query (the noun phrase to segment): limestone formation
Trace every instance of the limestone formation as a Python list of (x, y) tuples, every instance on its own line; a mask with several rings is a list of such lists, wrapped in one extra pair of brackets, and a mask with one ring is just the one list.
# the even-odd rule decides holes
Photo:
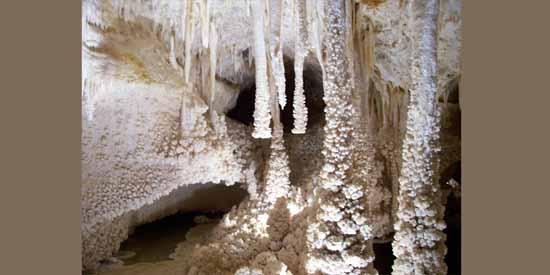
[[(387, 256), (377, 252), (376, 245), (393, 245), (393, 274), (447, 274), (451, 269), (446, 260), (445, 209), (449, 192), (460, 194), (461, 183), (456, 171), (460, 158), (460, 113), (459, 90), (462, 17), (460, 0), (82, 0), (82, 152), (81, 219), (83, 271), (104, 274), (384, 274), (379, 266)], [(224, 212), (222, 219), (196, 216), (194, 226), (166, 261), (144, 264), (122, 265), (116, 257), (121, 245), (138, 226), (159, 220), (178, 212), (193, 213)], [(246, 192), (236, 205), (229, 205), (229, 187)], [(201, 194), (222, 199), (203, 200)]]

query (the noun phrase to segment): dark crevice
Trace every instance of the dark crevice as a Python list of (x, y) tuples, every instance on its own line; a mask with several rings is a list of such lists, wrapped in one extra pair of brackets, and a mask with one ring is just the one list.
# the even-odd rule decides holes
[(227, 114), (227, 116), (246, 125), (252, 125), (254, 120), (253, 118), (255, 97), (255, 84), (251, 84), (253, 85), (243, 88), (240, 92), (235, 107), (230, 110)]
[[(306, 99), (306, 106), (308, 110), (308, 126), (323, 123), (324, 119), (324, 108), (322, 80), (316, 77), (317, 72), (310, 68), (305, 67), (303, 74), (304, 86), (304, 91)], [(227, 113), (227, 116), (246, 125), (253, 125), (253, 117), (256, 87), (254, 83), (242, 89), (237, 100), (236, 106)], [(295, 84), (295, 75), (292, 60), (284, 60), (286, 85), (285, 92), (287, 100), (285, 108), (281, 109), (281, 121), (284, 127), (284, 132), (290, 132), (294, 126), (293, 111), (293, 104)]]
[[(137, 226), (131, 230), (128, 238), (121, 245), (119, 250), (114, 256), (126, 265), (148, 262), (155, 262), (171, 260), (170, 256), (174, 251), (179, 243), (185, 241), (185, 236), (188, 230), (197, 225), (194, 219), (199, 216), (205, 216), (215, 222), (223, 217), (233, 206), (237, 205), (247, 197), (248, 194), (239, 183), (231, 186), (226, 186), (222, 184), (209, 184), (192, 192), (192, 195), (182, 200), (178, 200), (178, 207), (179, 211), (170, 211), (169, 204), (163, 206), (166, 213), (161, 214), (160, 218), (148, 223)], [(168, 204), (178, 197), (175, 191), (172, 197), (168, 196), (165, 198)], [(154, 207), (141, 209), (144, 214), (151, 212)]]
[(377, 243), (374, 243), (373, 246), (374, 254), (375, 252), (374, 266), (378, 273), (382, 275), (391, 274), (392, 272), (392, 266), (395, 259), (392, 250), (392, 242)]
[[(459, 88), (460, 76), (458, 76), (450, 81), (448, 85), (446, 86), (447, 92), (447, 103), (459, 104)], [(442, 95), (439, 98), (439, 102), (445, 102), (445, 97), (446, 96)]]
[(461, 181), (461, 162), (460, 160), (455, 162), (448, 167), (444, 170), (442, 172), (440, 178), (440, 184), (444, 186), (448, 181), (452, 178), (458, 182), (460, 183)]
[[(311, 67), (305, 67), (303, 74), (304, 93), (306, 98), (306, 105), (308, 112), (308, 128), (312, 125), (316, 125), (324, 123), (324, 109), (325, 105), (323, 99), (323, 90), (322, 79), (316, 78), (316, 73)], [(293, 109), (294, 111), (293, 105), (295, 85), (295, 75), (293, 62), (289, 60), (285, 60), (285, 70), (286, 86), (285, 93), (287, 98), (287, 102), (285, 107), (281, 114), (281, 120), (284, 126), (286, 132), (290, 132), (294, 126)]]
[[(457, 275), (461, 274), (461, 196), (455, 192), (451, 192), (448, 196), (445, 211), (444, 219), (447, 226), (444, 232), (447, 237), (446, 244), (448, 251), (445, 257), (445, 261), (448, 267), (448, 274)], [(455, 174), (452, 178), (459, 182)]]
[(448, 252), (445, 257), (445, 261), (448, 267), (448, 274), (456, 275), (461, 274), (461, 205), (460, 190), (461, 186), (454, 188), (448, 185), (447, 183), (450, 179), (454, 179), (457, 183), (461, 184), (461, 162), (460, 160), (447, 167), (441, 174), (440, 179), (440, 183), (444, 196), (447, 196), (446, 201), (444, 219), (447, 226), (444, 232), (447, 237), (446, 244)]
[(448, 251), (445, 257), (445, 261), (448, 267), (448, 274), (457, 275), (461, 274), (461, 237), (460, 214), (460, 200), (451, 195), (446, 208), (448, 209), (445, 214), (445, 222), (447, 223), (447, 227), (444, 231), (447, 237), (446, 244)]
[(147, 262), (157, 262), (166, 260), (170, 260), (170, 254), (173, 253), (179, 243), (185, 241), (185, 235), (189, 229), (196, 225), (193, 218), (204, 213), (178, 213), (150, 223), (137, 227), (127, 240), (122, 243), (119, 251), (115, 256), (124, 262), (125, 265)]

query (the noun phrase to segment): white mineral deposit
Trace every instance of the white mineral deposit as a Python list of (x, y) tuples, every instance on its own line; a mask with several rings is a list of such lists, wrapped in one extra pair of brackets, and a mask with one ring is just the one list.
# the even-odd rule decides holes
[(81, 202), (82, 268), (84, 274), (200, 274), (243, 275), (368, 274), (423, 275), (460, 274), (460, 191), (461, 109), (459, 84), (461, 76), (462, 24), (462, 0), (82, 0), (82, 169)]

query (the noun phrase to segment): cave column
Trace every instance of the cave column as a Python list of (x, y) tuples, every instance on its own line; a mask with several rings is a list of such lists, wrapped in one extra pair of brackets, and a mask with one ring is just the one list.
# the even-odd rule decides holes
[(447, 267), (444, 261), (444, 256), (446, 252), (444, 228), (445, 224), (443, 220), (444, 210), (439, 197), (441, 195), (437, 177), (437, 161), (439, 133), (439, 111), (437, 107), (437, 55), (437, 24), (439, 8), (439, 0), (414, 0), (409, 3), (410, 21), (410, 34), (412, 38), (410, 99), (406, 124), (406, 132), (402, 149), (402, 167), (399, 183), (397, 220), (394, 225), (395, 233), (393, 244), (393, 252), (396, 257), (393, 267), (393, 274), (397, 275), (414, 274), (447, 274)]
[(352, 75), (350, 71), (350, 59), (345, 55), (351, 53), (347, 50), (348, 34), (345, 28), (350, 28), (346, 13), (349, 9), (344, 0), (327, 1), (327, 30), (325, 36), (326, 59), (323, 65), (325, 72), (323, 80), (326, 124), (324, 128), (324, 137), (322, 153), (324, 157), (324, 164), (320, 176), (320, 183), (316, 190), (317, 194), (312, 221), (308, 229), (308, 256), (306, 267), (308, 274), (376, 274), (376, 271), (368, 267), (373, 260), (372, 256), (368, 255), (368, 241), (371, 237), (370, 229), (366, 224), (362, 202), (363, 196), (362, 185), (351, 180), (351, 174), (352, 153), (354, 149), (352, 133), (356, 109), (352, 103)]

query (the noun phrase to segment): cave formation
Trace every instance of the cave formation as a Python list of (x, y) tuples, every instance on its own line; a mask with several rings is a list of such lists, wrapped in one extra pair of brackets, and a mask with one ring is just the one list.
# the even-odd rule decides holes
[[(323, 110), (325, 105), (322, 99), (323, 95), (322, 76), (316, 75), (315, 71), (306, 69), (304, 72), (304, 84), (305, 104), (308, 111), (308, 125), (324, 123), (324, 115)], [(227, 117), (249, 126), (253, 124), (254, 103), (256, 87), (252, 84), (240, 90), (235, 106), (227, 112)], [(290, 59), (284, 62), (285, 74), (285, 92), (286, 98), (289, 102), (293, 102), (295, 85), (293, 81), (295, 77), (294, 70)], [(292, 103), (284, 108), (279, 107), (281, 114), (281, 122), (286, 133), (290, 133), (294, 127), (293, 112), (294, 109)]]
[(82, 27), (82, 172), (81, 195), (82, 271), (90, 274), (460, 274), (460, 163), (461, 101), (460, 96), (461, 0), (385, 0), (381, 1), (325, 0), (83, 0)]

